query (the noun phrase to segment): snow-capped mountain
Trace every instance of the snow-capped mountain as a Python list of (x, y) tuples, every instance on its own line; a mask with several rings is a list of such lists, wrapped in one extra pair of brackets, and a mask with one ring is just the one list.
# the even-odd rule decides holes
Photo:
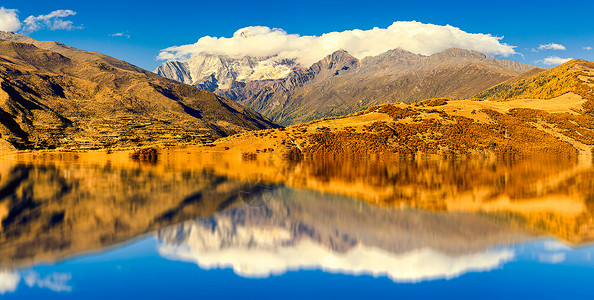
[[(200, 53), (189, 58), (186, 62), (174, 61), (170, 61), (157, 68), (154, 72), (162, 76), (188, 84), (212, 91), (219, 89), (228, 89), (234, 81), (238, 82), (242, 82), (258, 80), (271, 80), (284, 78), (290, 74), (298, 65), (295, 60), (283, 59), (274, 56), (264, 57), (241, 56), (239, 57), (224, 55), (220, 55), (205, 53)], [(235, 33), (233, 38), (249, 38), (256, 35), (246, 28)]]
[(187, 62), (171, 61), (157, 68), (154, 72), (162, 76), (192, 85), (199, 85), (212, 84), (215, 89), (228, 89), (234, 81), (241, 82), (259, 80), (279, 79), (284, 78), (291, 73), (297, 65), (293, 60), (279, 59), (275, 57), (267, 57), (261, 58), (245, 56), (243, 57), (233, 57), (221, 55), (217, 55), (201, 53), (190, 58)]

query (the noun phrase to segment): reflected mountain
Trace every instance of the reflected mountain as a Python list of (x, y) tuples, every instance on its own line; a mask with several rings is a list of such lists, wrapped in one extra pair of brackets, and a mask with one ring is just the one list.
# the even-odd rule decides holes
[[(240, 152), (195, 152), (190, 148), (158, 150), (158, 159), (147, 162), (131, 158), (128, 152), (46, 152), (20, 153), (0, 158), (0, 270), (45, 262), (52, 262), (91, 251), (100, 251), (156, 231), (163, 243), (162, 254), (179, 259), (197, 261), (206, 267), (234, 266), (238, 273), (253, 276), (263, 276), (297, 268), (347, 269), (350, 273), (387, 274), (396, 280), (411, 281), (438, 277), (448, 278), (467, 271), (494, 268), (514, 255), (499, 247), (542, 235), (553, 235), (569, 243), (582, 244), (594, 239), (594, 197), (594, 171), (591, 167), (528, 161), (500, 164), (489, 160), (477, 161), (442, 160), (434, 159), (407, 161), (361, 161), (361, 165), (333, 160), (318, 166), (307, 161), (284, 164), (274, 160), (274, 153), (259, 154), (256, 159), (246, 159)], [(358, 266), (361, 256), (405, 266), (403, 259), (425, 262), (434, 261), (428, 266), (442, 268), (405, 276), (393, 269), (371, 268), (371, 263)], [(234, 255), (239, 259), (249, 258), (248, 254), (236, 256), (245, 249), (279, 259), (274, 268), (251, 266), (251, 271), (238, 266), (248, 263), (228, 260), (217, 255)], [(309, 257), (289, 258), (291, 253), (312, 253)], [(414, 265), (414, 270), (422, 270), (424, 265)]]
[(550, 157), (509, 161), (502, 161), (488, 157), (480, 157), (472, 159), (418, 155), (412, 159), (402, 160), (392, 160), (369, 157), (344, 158), (329, 156), (325, 159), (288, 162), (277, 154), (269, 152), (254, 154), (255, 158), (246, 159), (242, 152), (225, 151), (195, 152), (191, 148), (165, 151), (165, 155), (183, 163), (173, 164), (176, 168), (187, 169), (207, 168), (215, 174), (243, 182), (261, 183), (265, 185), (282, 185), (295, 189), (315, 191), (324, 195), (340, 195), (365, 201), (374, 205), (393, 207), (408, 207), (437, 212), (460, 212), (480, 214), (506, 225), (537, 234), (553, 235), (572, 244), (583, 244), (594, 240), (594, 168), (590, 161), (576, 164), (556, 160)]
[(247, 277), (267, 277), (273, 274), (281, 274), (291, 270), (316, 269), (337, 273), (387, 276), (396, 281), (413, 282), (427, 279), (452, 278), (471, 271), (483, 271), (495, 268), (514, 258), (514, 252), (504, 246), (526, 239), (530, 236), (497, 224), (483, 216), (464, 213), (437, 213), (408, 209), (396, 209), (370, 205), (343, 197), (323, 195), (311, 192), (281, 188), (276, 191), (276, 197), (262, 207), (238, 206), (224, 212), (220, 212), (209, 218), (201, 219), (159, 230), (157, 238), (161, 241), (160, 254), (169, 259), (195, 262), (203, 269), (222, 268), (232, 268), (236, 274)]
[(0, 168), (0, 266), (20, 266), (45, 261), (51, 262), (66, 256), (105, 248), (137, 237), (165, 226), (207, 215), (234, 205), (239, 201), (239, 190), (248, 191), (252, 188), (205, 171), (154, 170), (138, 166), (129, 168), (115, 168), (109, 165), (82, 165), (72, 164), (65, 166), (46, 164), (2, 164)]

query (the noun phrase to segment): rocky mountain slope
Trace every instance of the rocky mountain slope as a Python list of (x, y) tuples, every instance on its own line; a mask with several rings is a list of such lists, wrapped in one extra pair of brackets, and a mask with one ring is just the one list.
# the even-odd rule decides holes
[(78, 50), (56, 42), (40, 42), (22, 35), (0, 32), (0, 149), (45, 149), (58, 147), (84, 149), (163, 143), (175, 143), (191, 141), (208, 141), (242, 131), (275, 127), (275, 125), (255, 112), (227, 99), (166, 79), (122, 61), (100, 54)]
[[(231, 76), (225, 76), (226, 84), (220, 87), (216, 84), (220, 79), (220, 71), (206, 71), (200, 75), (205, 79), (197, 83), (188, 81), (184, 72), (177, 72), (175, 67), (184, 64), (179, 62), (170, 62), (157, 70), (163, 76), (191, 84), (237, 101), (252, 108), (280, 124), (287, 125), (305, 122), (325, 117), (343, 115), (364, 109), (374, 105), (393, 102), (410, 103), (433, 97), (446, 97), (454, 99), (464, 99), (510, 78), (534, 68), (530, 65), (488, 57), (479, 52), (452, 48), (430, 56), (419, 55), (396, 48), (374, 57), (369, 57), (359, 60), (343, 50), (336, 51), (307, 69), (294, 67), (289, 73), (278, 73), (285, 76), (275, 80), (272, 76), (265, 80), (244, 76), (242, 80), (236, 80)], [(216, 75), (209, 80), (206, 76), (208, 72)], [(207, 54), (198, 54), (195, 58), (199, 58)]]

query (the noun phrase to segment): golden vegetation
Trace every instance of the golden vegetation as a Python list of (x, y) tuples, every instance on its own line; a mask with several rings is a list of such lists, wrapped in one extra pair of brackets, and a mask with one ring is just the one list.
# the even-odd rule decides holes
[(431, 98), (433, 99), (429, 99), (418, 102), (415, 104), (413, 105), (418, 106), (437, 106), (446, 105), (447, 103), (450, 99), (446, 98)]
[(576, 59), (549, 70), (531, 76), (526, 78), (520, 76), (519, 78), (513, 78), (503, 83), (479, 93), (474, 97), (482, 99), (496, 101), (505, 101), (515, 99), (550, 99), (571, 92), (578, 94), (587, 99), (594, 100), (594, 94), (591, 88), (579, 77), (588, 75), (586, 70), (590, 70), (594, 69), (594, 63)]

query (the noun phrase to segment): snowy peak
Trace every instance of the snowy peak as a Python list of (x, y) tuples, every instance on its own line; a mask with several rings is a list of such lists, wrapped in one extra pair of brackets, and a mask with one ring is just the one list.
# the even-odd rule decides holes
[(189, 67), (187, 63), (176, 61), (170, 61), (157, 68), (154, 72), (161, 76), (168, 78), (173, 79), (186, 84), (192, 84), (193, 82), (189, 71)]
[(165, 77), (179, 81), (184, 83), (202, 87), (209, 86), (209, 90), (222, 89), (228, 89), (234, 81), (241, 82), (259, 80), (266, 80), (286, 78), (297, 65), (294, 60), (279, 59), (275, 57), (252, 57), (248, 56), (238, 57), (201, 53), (192, 57), (186, 62), (168, 62), (156, 69), (155, 73)]
[(247, 38), (255, 36), (255, 34), (248, 28), (242, 28), (234, 33), (233, 36), (235, 38)]

